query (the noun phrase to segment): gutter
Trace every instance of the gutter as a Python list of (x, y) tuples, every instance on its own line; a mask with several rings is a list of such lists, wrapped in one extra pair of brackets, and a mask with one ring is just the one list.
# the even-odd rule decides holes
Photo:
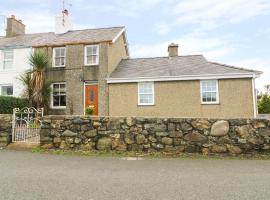
[(148, 77), (144, 77), (124, 78), (107, 78), (107, 83), (130, 83), (135, 82), (154, 81), (171, 81), (190, 80), (198, 80), (217, 79), (227, 79), (246, 78), (259, 78), (261, 73), (235, 73), (233, 74), (213, 74), (197, 75), (193, 75), (173, 76), (168, 76)]

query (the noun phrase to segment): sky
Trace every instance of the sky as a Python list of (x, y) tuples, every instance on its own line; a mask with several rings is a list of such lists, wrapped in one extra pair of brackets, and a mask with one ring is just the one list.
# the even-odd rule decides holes
[[(203, 54), (208, 60), (241, 67), (263, 71), (264, 73), (260, 78), (256, 80), (256, 89), (263, 90), (265, 84), (270, 84), (270, 0), (155, 0), (66, 0), (66, 7), (70, 12), (74, 29), (95, 28), (117, 26), (125, 26), (126, 28), (130, 52), (132, 58), (139, 57), (146, 57), (167, 56), (167, 45), (172, 42), (179, 44), (179, 55)], [(54, 31), (54, 16), (58, 14), (62, 11), (62, 0), (0, 0), (0, 35), (4, 35), (4, 16), (9, 16), (13, 13), (18, 19), (22, 19), (26, 26), (27, 33)]]

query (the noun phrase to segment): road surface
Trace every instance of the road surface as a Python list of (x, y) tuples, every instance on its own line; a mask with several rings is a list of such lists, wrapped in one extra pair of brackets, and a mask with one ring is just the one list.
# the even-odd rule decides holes
[(219, 160), (211, 159), (207, 160), (201, 159), (154, 159), (132, 160), (124, 160), (117, 158), (52, 155), (19, 151), (0, 151), (0, 199), (7, 200), (99, 200), (187, 200), (270, 200), (270, 161), (246, 160)]

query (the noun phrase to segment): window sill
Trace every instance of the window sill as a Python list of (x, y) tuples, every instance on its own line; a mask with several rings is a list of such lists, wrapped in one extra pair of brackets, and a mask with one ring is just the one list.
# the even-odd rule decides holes
[(210, 103), (201, 102), (201, 105), (220, 105), (220, 103), (218, 102), (208, 102)]
[(59, 110), (65, 110), (67, 108), (65, 107), (50, 107), (50, 109)]
[(52, 66), (52, 68), (65, 68), (67, 66), (63, 65), (65, 66)]
[(99, 66), (99, 63), (95, 64), (84, 64), (84, 66), (87, 66), (85, 67), (90, 66), (88, 67), (95, 66)]
[(155, 104), (137, 104), (138, 107), (149, 106), (155, 106)]

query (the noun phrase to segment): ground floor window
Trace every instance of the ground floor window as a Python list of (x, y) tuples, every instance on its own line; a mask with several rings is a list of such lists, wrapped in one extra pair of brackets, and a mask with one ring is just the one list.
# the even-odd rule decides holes
[(201, 103), (204, 104), (215, 104), (219, 103), (218, 85), (218, 81), (216, 80), (202, 80), (201, 83)]
[(140, 82), (142, 83), (138, 83), (138, 105), (154, 105), (154, 83), (152, 82)]
[(66, 108), (66, 84), (64, 83), (53, 83), (52, 86), (52, 90), (51, 103), (51, 107), (54, 108)]
[(13, 86), (11, 85), (0, 85), (0, 94), (4, 96), (12, 96), (13, 94)]

